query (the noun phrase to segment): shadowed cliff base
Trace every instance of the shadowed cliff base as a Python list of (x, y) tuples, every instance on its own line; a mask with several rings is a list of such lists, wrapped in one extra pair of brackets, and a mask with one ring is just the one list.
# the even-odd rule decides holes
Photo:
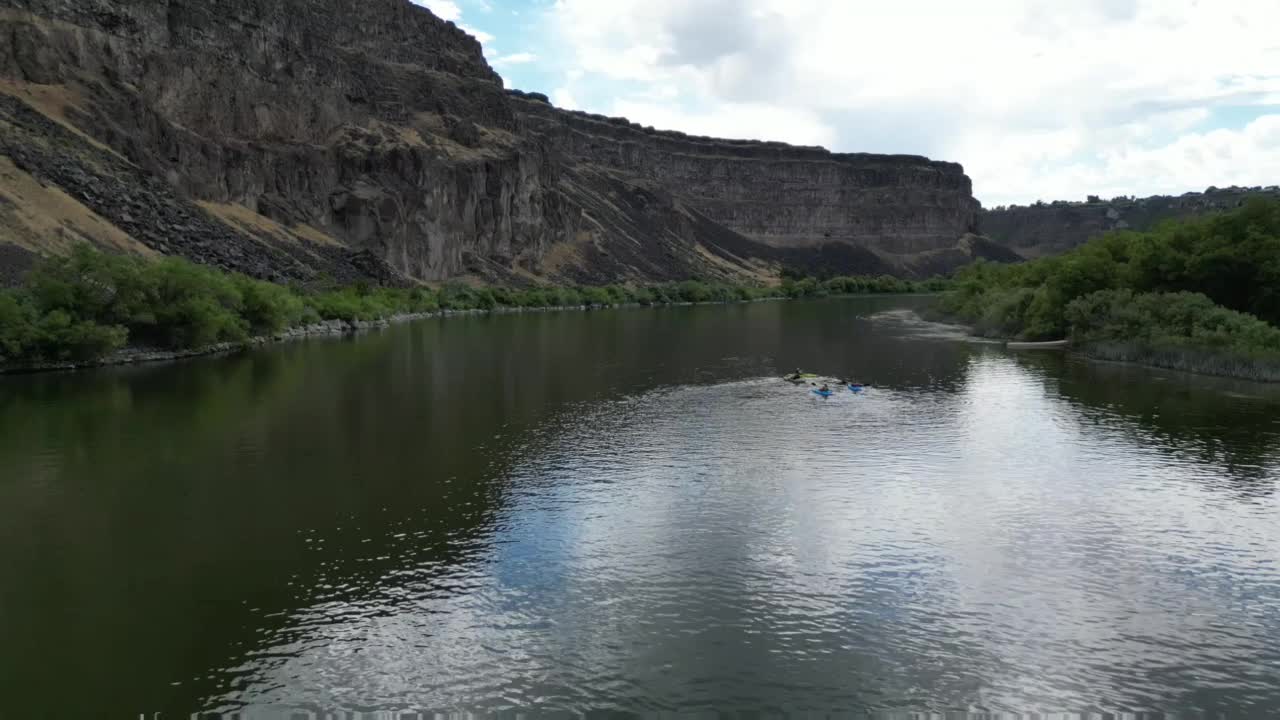
[(357, 4), (325, 0), (141, 1), (0, 0), (0, 87), (0, 162), (29, 191), (0, 197), (0, 230), (9, 244), (47, 255), (84, 239), (116, 252), (175, 255), (278, 282), (369, 281), (391, 285), (465, 278), (510, 285), (535, 282), (596, 283), (687, 279), (744, 283), (777, 277), (784, 267), (814, 267), (833, 274), (887, 273), (910, 278), (946, 272), (983, 254), (960, 240), (977, 229), (978, 206), (961, 166), (920, 157), (846, 154), (779, 143), (698, 138), (553, 108), (539, 95), (506, 91), (473, 37), (406, 0), (373, 0)]

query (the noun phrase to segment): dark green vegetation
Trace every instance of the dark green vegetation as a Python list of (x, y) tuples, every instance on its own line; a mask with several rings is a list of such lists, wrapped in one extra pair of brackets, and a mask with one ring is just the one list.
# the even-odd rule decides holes
[(29, 274), (20, 289), (0, 291), (0, 364), (16, 365), (97, 360), (127, 345), (175, 350), (196, 349), (224, 343), (237, 343), (325, 320), (372, 321), (400, 315), (451, 310), (601, 306), (748, 301), (769, 298), (798, 298), (848, 294), (937, 291), (946, 285), (941, 280), (918, 283), (888, 277), (785, 280), (780, 287), (732, 285), (693, 280), (648, 286), (538, 287), (519, 289), (449, 284), (439, 289), (360, 286), (323, 289), (301, 289), (260, 281), (170, 257), (155, 261), (105, 254), (82, 245), (69, 256), (47, 259)]
[(991, 336), (1038, 340), (1067, 337), (1088, 354), (1107, 359), (1140, 361), (1164, 367), (1267, 380), (1280, 380), (1280, 261), (1280, 201), (1257, 200), (1236, 211), (1187, 222), (1167, 223), (1150, 232), (1112, 232), (1063, 255), (1018, 265), (1002, 266), (980, 263), (958, 272), (954, 292), (942, 302), (942, 311), (971, 323), (979, 333)]

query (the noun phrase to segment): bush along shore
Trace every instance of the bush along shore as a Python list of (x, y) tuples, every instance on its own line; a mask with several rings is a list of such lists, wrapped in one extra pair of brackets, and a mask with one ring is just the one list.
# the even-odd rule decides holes
[(1270, 382), (1280, 381), (1280, 222), (1280, 201), (1256, 200), (1235, 211), (1194, 220), (1168, 223), (1148, 232), (1113, 231), (1063, 255), (1015, 265), (980, 263), (961, 270), (937, 309), (944, 316), (968, 323), (979, 335), (1030, 341), (1068, 339), (1074, 350), (1098, 359), (1136, 362), (1172, 369)]
[(0, 372), (46, 370), (168, 359), (221, 352), (298, 337), (346, 333), (404, 320), (459, 313), (752, 301), (869, 293), (937, 292), (945, 287), (945, 281), (912, 282), (889, 277), (838, 277), (825, 280), (789, 279), (774, 287), (725, 284), (692, 280), (643, 286), (616, 285), (583, 287), (539, 286), (519, 289), (450, 283), (438, 289), (426, 287), (396, 288), (362, 285), (324, 289), (291, 287), (257, 280), (172, 257), (154, 260), (103, 253), (82, 245), (67, 256), (46, 259), (27, 275), (21, 288), (0, 291)]

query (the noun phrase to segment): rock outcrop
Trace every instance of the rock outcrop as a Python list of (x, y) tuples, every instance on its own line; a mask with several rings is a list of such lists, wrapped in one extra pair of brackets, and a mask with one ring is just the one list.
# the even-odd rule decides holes
[(1014, 206), (982, 210), (979, 221), (981, 231), (994, 242), (1012, 250), (1024, 258), (1033, 258), (1065, 252), (1086, 242), (1092, 238), (1112, 230), (1147, 230), (1166, 220), (1186, 218), (1238, 208), (1253, 197), (1280, 198), (1280, 187), (1208, 188), (1204, 193), (1188, 193), (1178, 196), (1156, 196), (1144, 198), (1115, 198), (1107, 201), (1093, 196), (1085, 202), (1058, 201), (1027, 206)]
[[(171, 253), (277, 280), (372, 278), (380, 282), (435, 281), (466, 276), (516, 283), (541, 278), (582, 282), (690, 277), (767, 278), (785, 264), (837, 272), (933, 273), (969, 259), (979, 245), (959, 240), (977, 228), (978, 206), (960, 166), (909, 156), (837, 155), (818, 148), (696, 138), (553, 108), (540, 96), (506, 91), (473, 37), (405, 0), (0, 0), (0, 119), (0, 167), (28, 192), (0, 188), (0, 242), (46, 253), (83, 239), (123, 251)], [(37, 200), (48, 206), (40, 215), (22, 209)]]

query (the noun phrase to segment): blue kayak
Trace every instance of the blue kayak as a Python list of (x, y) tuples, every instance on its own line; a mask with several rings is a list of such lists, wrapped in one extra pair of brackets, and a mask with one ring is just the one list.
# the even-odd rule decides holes
[(830, 390), (825, 391), (818, 389), (811, 391), (817, 395), (824, 397), (830, 397), (832, 393)]
[(865, 385), (857, 384), (848, 384), (848, 388), (850, 391), (855, 393), (862, 392), (866, 387)]

